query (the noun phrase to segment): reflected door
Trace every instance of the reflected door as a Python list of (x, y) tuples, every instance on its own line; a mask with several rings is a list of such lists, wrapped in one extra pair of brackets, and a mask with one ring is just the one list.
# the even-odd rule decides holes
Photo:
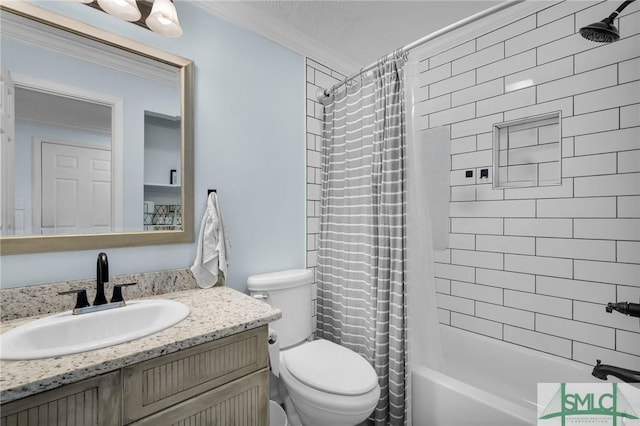
[(42, 143), (42, 204), (41, 229), (43, 234), (54, 233), (84, 233), (107, 232), (111, 231), (111, 151), (102, 149), (52, 143)]

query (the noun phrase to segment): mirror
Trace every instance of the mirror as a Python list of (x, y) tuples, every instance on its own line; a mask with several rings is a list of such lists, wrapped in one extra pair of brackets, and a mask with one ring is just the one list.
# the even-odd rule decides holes
[(192, 61), (139, 43), (21, 1), (10, 1), (1, 3), (2, 78), (0, 168), (0, 255), (193, 242), (193, 65)]

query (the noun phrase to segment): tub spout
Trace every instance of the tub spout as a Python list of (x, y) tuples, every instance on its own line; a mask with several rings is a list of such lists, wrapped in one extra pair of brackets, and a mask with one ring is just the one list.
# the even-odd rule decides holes
[(592, 375), (597, 378), (603, 380), (607, 380), (608, 374), (616, 377), (627, 383), (640, 383), (640, 371), (635, 371), (619, 367), (609, 365), (601, 364), (601, 360), (597, 360), (597, 365), (593, 368)]
[(640, 317), (640, 304), (638, 303), (621, 302), (617, 303), (613, 303), (609, 302), (605, 308), (606, 312), (610, 313), (614, 310), (623, 314), (628, 315), (634, 317)]

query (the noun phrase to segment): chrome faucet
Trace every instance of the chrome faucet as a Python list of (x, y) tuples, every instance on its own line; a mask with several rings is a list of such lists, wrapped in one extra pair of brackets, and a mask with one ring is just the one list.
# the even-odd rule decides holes
[(109, 276), (108, 259), (106, 253), (102, 252), (98, 254), (97, 262), (96, 285), (96, 295), (93, 304), (95, 306), (107, 304), (108, 302), (105, 296), (104, 289), (104, 284), (109, 281)]
[(597, 378), (603, 380), (607, 380), (608, 374), (616, 377), (627, 383), (640, 383), (640, 371), (636, 371), (614, 366), (609, 365), (601, 364), (601, 360), (598, 359), (595, 367), (593, 368), (592, 375)]
[(73, 310), (74, 315), (87, 313), (121, 307), (126, 305), (122, 293), (122, 287), (134, 285), (137, 283), (127, 283), (114, 285), (112, 298), (110, 302), (105, 298), (105, 283), (109, 283), (109, 278), (108, 259), (106, 253), (102, 252), (98, 254), (97, 262), (96, 285), (96, 295), (92, 306), (88, 303), (86, 289), (75, 289), (58, 293), (59, 295), (73, 294), (77, 294), (76, 304)]

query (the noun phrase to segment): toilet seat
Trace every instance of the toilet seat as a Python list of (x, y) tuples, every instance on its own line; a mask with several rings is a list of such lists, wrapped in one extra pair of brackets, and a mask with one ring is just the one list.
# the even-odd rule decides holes
[(373, 369), (363, 357), (346, 348), (326, 340), (320, 339), (283, 351), (282, 359), (289, 373), (301, 383), (317, 390), (337, 395), (354, 396), (366, 394), (378, 386), (378, 378)]

